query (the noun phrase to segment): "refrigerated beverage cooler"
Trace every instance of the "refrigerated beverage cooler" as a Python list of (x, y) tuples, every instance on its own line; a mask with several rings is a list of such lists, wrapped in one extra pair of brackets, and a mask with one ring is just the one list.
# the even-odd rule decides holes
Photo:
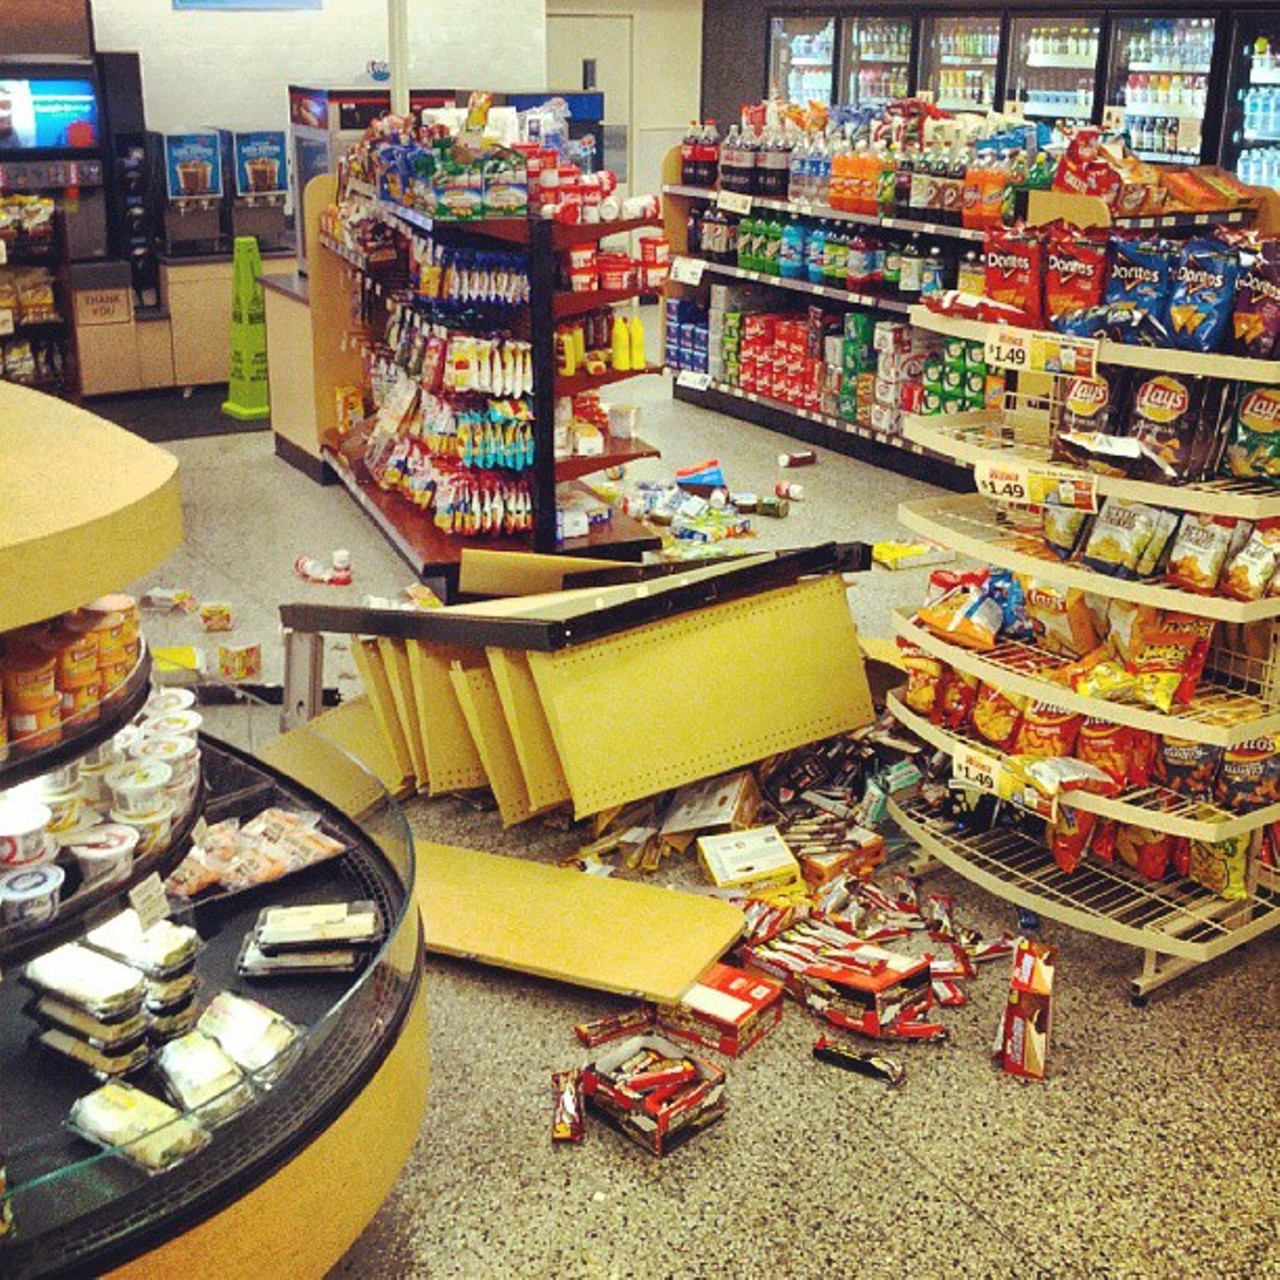
[(1001, 41), (1001, 16), (993, 13), (967, 15), (963, 17), (927, 17), (923, 19), (920, 88), (931, 93), (936, 104), (943, 109), (982, 111), (995, 106), (996, 77)]
[(1217, 28), (1216, 18), (1202, 12), (1194, 15), (1158, 17), (1115, 16), (1112, 21), (1104, 102), (1122, 113), (1132, 148), (1141, 159), (1157, 163), (1199, 164), (1212, 149), (1212, 140), (1205, 137), (1202, 123), (1206, 112)]
[(893, 99), (907, 97), (911, 91), (910, 77), (913, 49), (913, 23), (910, 16), (877, 15), (873, 17), (845, 17), (843, 24), (843, 55), (838, 100), (852, 105), (879, 107)]
[(835, 80), (835, 19), (833, 15), (793, 17), (774, 17), (770, 24), (770, 91), (798, 104), (812, 101), (832, 103)]
[(1280, 13), (1237, 16), (1233, 31), (1228, 72), (1228, 89), (1224, 119), (1221, 163), (1247, 184), (1280, 188)]
[(1034, 119), (1059, 120), (1068, 123), (1082, 123), (1094, 119), (1097, 75), (1100, 50), (1101, 14), (1091, 14), (1013, 17), (1010, 22), (1010, 50), (1005, 101), (1020, 104), (1025, 116)]

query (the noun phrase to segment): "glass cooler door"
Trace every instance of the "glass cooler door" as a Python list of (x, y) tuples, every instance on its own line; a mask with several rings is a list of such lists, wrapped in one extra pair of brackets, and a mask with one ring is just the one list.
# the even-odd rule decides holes
[(1280, 188), (1280, 12), (1237, 17), (1232, 38), (1220, 163), (1247, 184)]
[(879, 15), (845, 18), (843, 26), (843, 51), (839, 101), (856, 106), (881, 106), (892, 99), (903, 98), (910, 94), (914, 30), (912, 17), (906, 15)]
[(956, 17), (925, 17), (923, 23), (919, 88), (932, 93), (934, 102), (943, 109), (983, 111), (995, 105), (996, 77), (1001, 45), (1001, 17), (997, 12)]
[(1200, 164), (1205, 148), (1202, 123), (1206, 110), (1217, 23), (1214, 17), (1201, 13), (1193, 16), (1113, 17), (1107, 62), (1106, 105), (1122, 112), (1132, 148), (1141, 159), (1153, 162)]
[(835, 15), (772, 17), (770, 24), (770, 93), (800, 104), (812, 101), (831, 104), (835, 80)]
[(1012, 17), (1010, 24), (1010, 49), (1005, 100), (1021, 104), (1026, 117), (1082, 123), (1094, 119), (1102, 15), (1055, 15), (1050, 18), (1035, 16)]

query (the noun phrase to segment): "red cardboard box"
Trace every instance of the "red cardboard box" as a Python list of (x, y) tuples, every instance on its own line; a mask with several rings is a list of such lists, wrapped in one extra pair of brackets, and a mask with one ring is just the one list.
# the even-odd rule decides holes
[(896, 1024), (915, 1020), (931, 1008), (933, 1000), (929, 960), (895, 954), (872, 944), (858, 943), (804, 970), (800, 977), (806, 993), (806, 1004), (832, 1024), (873, 1036), (889, 1035)]
[(1044, 1079), (1051, 1028), (1052, 994), (1058, 954), (1057, 947), (1021, 938), (1014, 955), (1009, 994), (992, 1055), (1006, 1073), (1033, 1079)]
[(698, 1079), (680, 1086), (664, 1098), (632, 1091), (616, 1074), (621, 1066), (643, 1049), (653, 1049), (665, 1057), (678, 1059), (686, 1056), (671, 1040), (655, 1035), (643, 1035), (623, 1041), (584, 1070), (584, 1086), (588, 1105), (627, 1137), (655, 1155), (663, 1156), (725, 1113), (725, 1071), (702, 1058), (688, 1058), (698, 1072)]
[(783, 988), (781, 983), (716, 962), (684, 995), (680, 1004), (659, 1009), (659, 1026), (673, 1036), (737, 1057), (757, 1043), (781, 1021)]

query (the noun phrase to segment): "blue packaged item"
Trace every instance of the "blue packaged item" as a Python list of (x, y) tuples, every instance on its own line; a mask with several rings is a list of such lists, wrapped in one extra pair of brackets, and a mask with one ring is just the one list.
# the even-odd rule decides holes
[(1231, 315), (1240, 265), (1238, 253), (1215, 240), (1197, 238), (1187, 242), (1172, 273), (1173, 287), (1168, 302), (1166, 321), (1172, 345), (1180, 349), (1203, 353), (1217, 350), (1226, 332)]
[(1034, 641), (1034, 631), (1026, 611), (1025, 596), (1022, 584), (1010, 570), (996, 569), (991, 571), (985, 587), (985, 594), (1001, 607), (1003, 618), (1000, 635), (1003, 640), (1030, 642)]
[(821, 225), (809, 231), (806, 247), (806, 270), (809, 281), (816, 284), (823, 283), (825, 276), (825, 252), (827, 229)]
[(1176, 258), (1176, 249), (1162, 240), (1133, 240), (1114, 236), (1110, 243), (1110, 269), (1104, 304), (1123, 303), (1145, 310), (1156, 317), (1163, 317), (1171, 289), (1172, 271)]
[(793, 222), (788, 224), (783, 231), (779, 253), (779, 268), (782, 278), (803, 279), (807, 274), (807, 241), (806, 230), (802, 224)]

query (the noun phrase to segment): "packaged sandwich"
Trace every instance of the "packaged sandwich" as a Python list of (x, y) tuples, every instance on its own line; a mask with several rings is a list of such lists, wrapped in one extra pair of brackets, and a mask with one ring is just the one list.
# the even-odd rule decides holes
[(24, 970), (25, 980), (37, 990), (80, 1008), (102, 1020), (124, 1019), (138, 1014), (145, 996), (144, 977), (134, 969), (76, 943), (68, 943), (30, 962)]
[(254, 931), (257, 944), (267, 954), (311, 948), (327, 948), (337, 945), (373, 945), (380, 940), (382, 933), (381, 918), (376, 906), (371, 900), (353, 902), (337, 902), (295, 907), (268, 907), (260, 913)]
[(175, 1103), (198, 1117), (202, 1123), (215, 1126), (228, 1120), (253, 1102), (253, 1093), (240, 1068), (211, 1037), (197, 1029), (167, 1043), (156, 1054), (155, 1061), (166, 1088)]
[(207, 1145), (210, 1136), (206, 1130), (168, 1104), (131, 1085), (113, 1082), (79, 1099), (73, 1104), (68, 1119), (69, 1127), (88, 1140), (116, 1150), (139, 1167), (151, 1173), (167, 1170)]
[(299, 1035), (297, 1028), (284, 1017), (262, 1004), (224, 991), (212, 1000), (201, 1016), (198, 1025), (201, 1032), (214, 1038), (241, 1069), (261, 1080), (273, 1080), (290, 1060)]
[(148, 1026), (148, 1018), (142, 1011), (126, 1018), (110, 1022), (96, 1018), (76, 1006), (44, 994), (31, 1002), (26, 1011), (43, 1025), (68, 1031), (81, 1038), (108, 1048), (135, 1043), (145, 1034)]
[(92, 1043), (61, 1029), (51, 1028), (41, 1032), (36, 1038), (39, 1044), (84, 1067), (101, 1079), (110, 1079), (132, 1073), (145, 1067), (151, 1059), (151, 1050), (144, 1037), (129, 1044), (106, 1046)]
[(159, 978), (175, 975), (190, 967), (196, 957), (199, 946), (199, 937), (195, 929), (168, 919), (159, 920), (144, 931), (136, 910), (129, 908), (87, 934), (85, 941), (92, 948), (132, 966), (150, 977)]

